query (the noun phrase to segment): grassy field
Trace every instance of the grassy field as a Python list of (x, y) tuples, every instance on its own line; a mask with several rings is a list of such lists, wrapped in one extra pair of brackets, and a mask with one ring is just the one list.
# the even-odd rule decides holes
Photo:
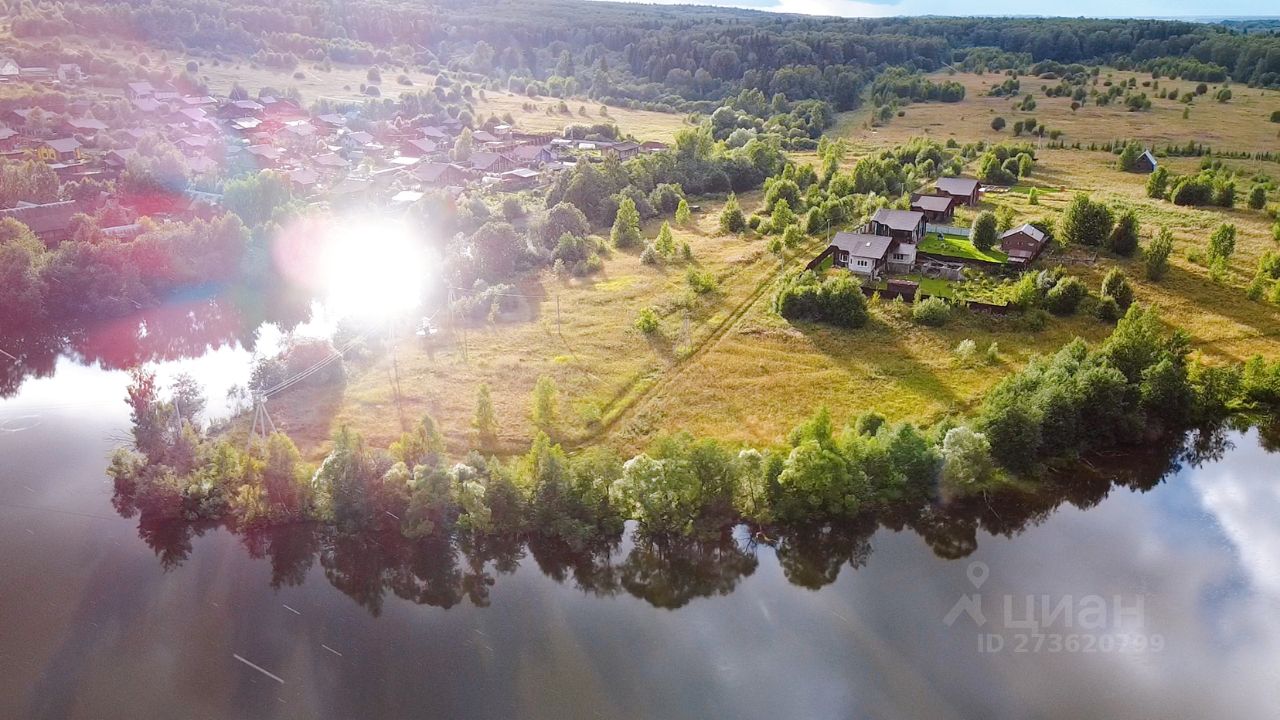
[[(446, 320), (440, 337), (430, 346), (408, 332), (400, 333), (395, 353), (354, 371), (341, 406), (331, 423), (313, 422), (314, 415), (302, 416), (310, 400), (304, 397), (293, 409), (283, 402), (276, 412), (307, 447), (314, 449), (327, 438), (332, 428), (345, 424), (365, 431), (372, 442), (384, 444), (425, 413), (431, 413), (442, 425), (451, 448), (459, 451), (476, 443), (471, 428), (478, 388), (484, 382), (491, 388), (501, 431), (497, 451), (514, 452), (525, 446), (533, 431), (529, 418), (531, 392), (539, 376), (552, 376), (559, 390), (561, 417), (559, 438), (573, 445), (605, 433), (628, 406), (648, 393), (753, 304), (783, 265), (765, 249), (765, 241), (758, 237), (715, 236), (720, 202), (703, 201), (692, 228), (675, 228), (676, 243), (689, 242), (695, 256), (692, 264), (681, 260), (657, 267), (642, 264), (634, 251), (615, 251), (606, 259), (603, 273), (588, 279), (561, 279), (547, 271), (518, 281), (518, 292), (524, 296), (520, 311), (489, 324), (451, 327)], [(685, 276), (691, 266), (717, 279), (717, 289), (702, 296), (692, 292)], [(635, 318), (644, 307), (653, 307), (662, 318), (660, 331), (647, 336), (634, 328)], [(649, 239), (657, 235), (661, 221), (649, 222), (643, 230)], [(758, 193), (739, 196), (746, 208), (759, 203)], [(391, 384), (393, 362), (399, 376), (399, 402)]]
[[(906, 106), (904, 117), (894, 117), (885, 127), (870, 127), (870, 107), (841, 115), (831, 135), (848, 138), (855, 150), (868, 150), (900, 143), (920, 135), (942, 141), (953, 138), (959, 142), (1012, 140), (1011, 126), (1018, 120), (1034, 117), (1050, 129), (1062, 130), (1064, 142), (1086, 144), (1130, 137), (1160, 147), (1172, 143), (1201, 142), (1220, 149), (1257, 151), (1277, 149), (1280, 127), (1268, 121), (1272, 111), (1280, 110), (1280, 92), (1232, 85), (1233, 98), (1225, 104), (1211, 99), (1215, 86), (1211, 86), (1209, 93), (1196, 99), (1186, 119), (1181, 116), (1187, 106), (1176, 100), (1155, 98), (1152, 88), (1143, 88), (1140, 83), (1153, 80), (1150, 75), (1104, 69), (1099, 78), (1099, 91), (1108, 79), (1117, 84), (1135, 76), (1139, 87), (1153, 101), (1151, 110), (1129, 113), (1121, 101), (1105, 106), (1085, 105), (1073, 113), (1070, 97), (1048, 98), (1039, 87), (1057, 82), (1020, 77), (1022, 93), (1012, 98), (988, 96), (989, 89), (1006, 80), (1006, 75), (959, 73), (952, 76), (942, 72), (932, 77), (957, 81), (966, 87), (965, 99), (957, 103), (917, 103)], [(1161, 79), (1160, 88), (1177, 87), (1181, 92), (1193, 91), (1195, 82)], [(1013, 110), (1013, 105), (1029, 94), (1034, 95), (1037, 105), (1033, 111)], [(991, 122), (996, 116), (1004, 117), (1010, 127), (998, 132), (991, 128)]]
[[(787, 323), (759, 301), (726, 333), (635, 409), (616, 434), (619, 445), (638, 447), (656, 428), (677, 429), (743, 442), (776, 442), (817, 407), (826, 405), (840, 421), (872, 409), (896, 419), (932, 421), (951, 413), (973, 410), (991, 385), (1038, 353), (1050, 353), (1076, 335), (1097, 342), (1108, 334), (1111, 326), (1091, 317), (1054, 318), (1044, 331), (1029, 332), (1015, 316), (1000, 318), (959, 312), (945, 328), (928, 329), (910, 324), (905, 308), (886, 302), (873, 310), (873, 321), (861, 330), (845, 331), (823, 326)], [(1053, 251), (1038, 262), (1043, 267), (1059, 264), (1088, 283), (1095, 293), (1109, 268), (1120, 265), (1134, 282), (1138, 301), (1160, 306), (1166, 321), (1190, 332), (1197, 355), (1208, 362), (1239, 362), (1254, 354), (1280, 358), (1280, 307), (1247, 299), (1243, 292), (1262, 252), (1278, 249), (1270, 237), (1270, 221), (1262, 211), (1180, 208), (1144, 197), (1145, 177), (1118, 172), (1109, 153), (1046, 150), (1031, 180), (1038, 184), (1077, 189), (1114, 205), (1135, 207), (1141, 220), (1144, 244), (1162, 224), (1176, 235), (1170, 273), (1157, 284), (1144, 279), (1140, 261), (1097, 256), (1077, 248)], [(1234, 222), (1240, 230), (1239, 246), (1224, 284), (1213, 283), (1206, 269), (1186, 260), (1189, 252), (1203, 248), (1211, 231), (1221, 222)], [(1042, 194), (1038, 207), (1029, 205), (1024, 192), (991, 196), (980, 210), (1011, 205), (1019, 221), (1058, 216), (1072, 193)], [(961, 366), (953, 350), (964, 339), (973, 339), (981, 351), (996, 342), (1000, 363)]]
[[(694, 248), (697, 265), (718, 277), (718, 291), (693, 303), (687, 314), (681, 304), (689, 294), (682, 263), (658, 268), (642, 265), (634, 253), (614, 252), (601, 275), (589, 280), (561, 280), (545, 273), (519, 283), (528, 305), (522, 313), (467, 332), (465, 357), (460, 332), (450, 334), (432, 349), (407, 336), (396, 343), (401, 402), (392, 391), (390, 357), (356, 371), (333, 422), (295, 427), (314, 454), (332, 427), (344, 423), (365, 430), (373, 442), (384, 443), (426, 411), (442, 422), (451, 450), (461, 451), (475, 443), (469, 428), (480, 383), (491, 386), (501, 425), (500, 452), (518, 452), (530, 438), (529, 397), (538, 376), (551, 375), (559, 387), (562, 412), (561, 438), (573, 445), (599, 442), (634, 451), (660, 433), (682, 430), (732, 441), (772, 444), (817, 408), (826, 405), (840, 422), (872, 408), (892, 418), (928, 422), (974, 409), (991, 386), (1035, 355), (1052, 352), (1075, 336), (1101, 341), (1112, 326), (1088, 316), (1054, 318), (1044, 330), (1030, 332), (1016, 315), (996, 317), (958, 312), (943, 329), (914, 326), (907, 306), (884, 301), (872, 308), (872, 323), (852, 331), (782, 320), (770, 307), (780, 269), (802, 265), (822, 248), (819, 238), (782, 264), (765, 250), (762, 238), (715, 235), (719, 202), (703, 201), (696, 227), (676, 232)], [(1055, 150), (1043, 153), (1028, 184), (1069, 188), (1138, 212), (1144, 244), (1162, 224), (1175, 234), (1175, 250), (1169, 274), (1157, 284), (1144, 279), (1140, 260), (1115, 258), (1078, 248), (1052, 249), (1037, 262), (1041, 268), (1059, 264), (1097, 290), (1106, 271), (1118, 265), (1133, 279), (1138, 300), (1160, 306), (1167, 321), (1190, 332), (1197, 355), (1208, 362), (1239, 362), (1254, 354), (1280, 358), (1280, 307), (1246, 299), (1244, 290), (1262, 253), (1273, 248), (1269, 219), (1262, 211), (1182, 208), (1145, 198), (1145, 176), (1118, 172), (1109, 153)], [(1208, 270), (1188, 260), (1221, 221), (1239, 227), (1238, 249), (1224, 283), (1211, 281)], [(1017, 221), (1057, 218), (1073, 193), (1044, 193), (1033, 207), (1024, 192), (988, 196), (979, 210), (1011, 206)], [(966, 338), (983, 350), (996, 343), (999, 362), (962, 365), (954, 350)], [(661, 333), (649, 338), (632, 328), (637, 313), (653, 305), (663, 316)], [(758, 193), (741, 197), (748, 213), (759, 205)], [(1178, 162), (1176, 172), (1194, 168), (1194, 161)], [(644, 232), (654, 237), (658, 224), (650, 222)]]
[(996, 263), (1004, 263), (1008, 257), (1005, 253), (994, 247), (984, 251), (973, 245), (968, 238), (955, 235), (929, 233), (920, 243), (918, 247), (919, 251), (959, 258)]

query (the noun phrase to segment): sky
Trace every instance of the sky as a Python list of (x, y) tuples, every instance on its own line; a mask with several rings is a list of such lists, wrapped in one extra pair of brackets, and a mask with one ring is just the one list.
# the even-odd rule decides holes
[(1280, 17), (1275, 0), (1130, 0), (1126, 2), (1111, 0), (1071, 0), (1067, 2), (1043, 0), (914, 0), (633, 0), (663, 4), (685, 4), (712, 5), (815, 15), (863, 17), (933, 15), (1036, 15), (1106, 17), (1173, 17), (1196, 18), (1252, 17)]

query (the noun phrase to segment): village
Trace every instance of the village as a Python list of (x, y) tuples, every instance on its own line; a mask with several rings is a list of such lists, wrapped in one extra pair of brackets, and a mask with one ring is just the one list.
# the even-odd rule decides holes
[(140, 231), (137, 220), (142, 214), (158, 220), (198, 216), (220, 203), (222, 180), (269, 169), (286, 177), (294, 198), (348, 209), (403, 210), (433, 191), (444, 192), (456, 201), (467, 193), (512, 193), (545, 187), (556, 174), (581, 162), (598, 162), (606, 158), (622, 160), (667, 149), (667, 143), (601, 137), (567, 138), (492, 121), (473, 131), (456, 118), (416, 122), (397, 116), (391, 123), (371, 123), (357, 111), (311, 114), (294, 99), (263, 94), (250, 99), (245, 92), (234, 97), (191, 93), (157, 82), (128, 82), (115, 93), (95, 91), (77, 65), (62, 64), (56, 68), (24, 67), (0, 56), (0, 83), (23, 83), (59, 91), (58, 109), (36, 105), (0, 110), (0, 160), (41, 162), (53, 171), (61, 184), (120, 180), (132, 166), (166, 144), (180, 152), (180, 167), (145, 168), (142, 172), (161, 182), (149, 193), (137, 193), (120, 184), (113, 197), (78, 192), (76, 198), (41, 203), (19, 198), (0, 214), (21, 221), (49, 246), (68, 238), (74, 215), (111, 208), (105, 215), (117, 224), (101, 227), (104, 234), (126, 239)]

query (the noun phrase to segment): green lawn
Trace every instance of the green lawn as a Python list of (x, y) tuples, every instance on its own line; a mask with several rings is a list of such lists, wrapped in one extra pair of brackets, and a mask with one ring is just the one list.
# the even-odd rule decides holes
[(1003, 263), (1007, 261), (1007, 255), (996, 248), (991, 249), (984, 252), (975, 247), (966, 237), (929, 233), (921, 242), (917, 249), (922, 252), (960, 258), (978, 260), (996, 263)]

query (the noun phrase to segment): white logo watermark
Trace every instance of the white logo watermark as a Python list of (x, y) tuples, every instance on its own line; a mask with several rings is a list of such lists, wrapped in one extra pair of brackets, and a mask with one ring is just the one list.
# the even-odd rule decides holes
[(1115, 595), (1108, 597), (1095, 594), (1078, 595), (1020, 594), (1005, 593), (996, 598), (987, 598), (979, 591), (990, 576), (990, 569), (984, 562), (971, 562), (965, 572), (976, 592), (962, 595), (943, 618), (943, 624), (951, 628), (965, 615), (978, 630), (978, 651), (982, 653), (1012, 652), (1017, 653), (1045, 652), (1060, 653), (1157, 652), (1164, 650), (1165, 642), (1163, 635), (1145, 633), (1145, 601), (1142, 595)]

